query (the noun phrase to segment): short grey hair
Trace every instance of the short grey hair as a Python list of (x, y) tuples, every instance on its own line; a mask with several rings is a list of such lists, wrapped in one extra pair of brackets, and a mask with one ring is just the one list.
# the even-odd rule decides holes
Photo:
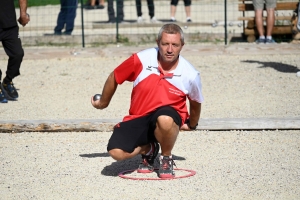
[(170, 24), (166, 24), (162, 26), (158, 34), (157, 41), (158, 39), (158, 43), (160, 41), (162, 37), (162, 33), (164, 32), (170, 34), (175, 34), (179, 33), (181, 38), (181, 40), (180, 38), (182, 44), (184, 44), (184, 35), (182, 30), (179, 25), (172, 23), (168, 23)]

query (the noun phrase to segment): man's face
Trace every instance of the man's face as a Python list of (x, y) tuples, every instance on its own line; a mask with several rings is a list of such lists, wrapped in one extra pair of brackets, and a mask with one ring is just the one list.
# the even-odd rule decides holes
[(181, 38), (179, 33), (175, 34), (170, 34), (163, 32), (162, 35), (162, 37), (160, 41), (157, 41), (157, 44), (159, 48), (159, 52), (161, 61), (167, 63), (171, 63), (175, 61), (178, 57), (181, 50), (184, 44), (181, 43)]

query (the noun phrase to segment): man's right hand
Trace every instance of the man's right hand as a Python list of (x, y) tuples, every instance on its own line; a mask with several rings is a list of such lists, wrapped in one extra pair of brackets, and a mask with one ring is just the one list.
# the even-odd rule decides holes
[(20, 15), (20, 19), (19, 17), (18, 21), (23, 27), (27, 25), (30, 20), (30, 18), (29, 14), (25, 13), (27, 14), (24, 14)]
[(98, 109), (101, 109), (100, 104), (100, 99), (96, 100), (94, 100), (94, 96), (92, 96), (91, 99), (91, 103), (93, 106), (94, 107)]

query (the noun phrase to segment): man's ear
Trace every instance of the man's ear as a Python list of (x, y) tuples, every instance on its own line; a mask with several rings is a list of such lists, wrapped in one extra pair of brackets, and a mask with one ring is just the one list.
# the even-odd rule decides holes
[(157, 45), (159, 45), (159, 42), (157, 38), (156, 41)]

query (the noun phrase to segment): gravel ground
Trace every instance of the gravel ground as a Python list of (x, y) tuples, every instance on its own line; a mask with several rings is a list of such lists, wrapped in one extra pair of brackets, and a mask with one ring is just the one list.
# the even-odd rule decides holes
[[(117, 163), (106, 153), (106, 144), (112, 132), (100, 132), (36, 133), (0, 134), (0, 199), (177, 199), (300, 199), (300, 131), (296, 130), (282, 131), (207, 131), (181, 132), (173, 152), (177, 168), (195, 170), (197, 174), (188, 178), (158, 181), (143, 181), (123, 179), (117, 176), (120, 172), (137, 168), (139, 157)], [(128, 112), (130, 96), (131, 83), (125, 83), (119, 87), (110, 105), (106, 110), (100, 111), (93, 108), (90, 103), (90, 97), (96, 93), (100, 93), (107, 76), (112, 70), (132, 53), (143, 47), (128, 47), (120, 48), (106, 47), (102, 49), (78, 50), (61, 49), (57, 50), (28, 49), (20, 71), (22, 75), (14, 80), (20, 96), (19, 101), (11, 101), (7, 104), (0, 104), (0, 120), (94, 119), (120, 119)], [(188, 47), (182, 53), (201, 73), (205, 101), (203, 105), (201, 118), (249, 118), (272, 117), (298, 117), (300, 110), (300, 78), (295, 75), (300, 69), (299, 49), (287, 55), (280, 52), (282, 46), (276, 45), (271, 54), (265, 51), (267, 47), (250, 46), (242, 49), (238, 47), (234, 54), (219, 51), (218, 47)], [(2, 71), (7, 62), (5, 56), (1, 56), (0, 64)], [(179, 169), (176, 174), (185, 174)], [(136, 177), (135, 172), (128, 175)], [(47, 59), (41, 58), (43, 54)]]

